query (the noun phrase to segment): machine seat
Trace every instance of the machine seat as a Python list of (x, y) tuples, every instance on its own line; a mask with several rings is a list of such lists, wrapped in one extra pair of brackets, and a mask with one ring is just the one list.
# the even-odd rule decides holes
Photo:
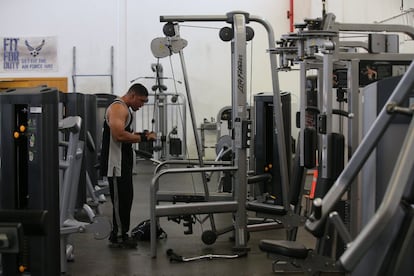
[(254, 211), (258, 213), (273, 215), (278, 215), (282, 216), (286, 214), (287, 210), (282, 206), (264, 202), (252, 201), (247, 203), (246, 209), (252, 211)]
[(280, 240), (261, 240), (259, 244), (259, 248), (263, 251), (270, 254), (275, 254), (298, 259), (305, 259), (308, 255), (309, 250), (303, 245), (299, 243), (294, 241)]

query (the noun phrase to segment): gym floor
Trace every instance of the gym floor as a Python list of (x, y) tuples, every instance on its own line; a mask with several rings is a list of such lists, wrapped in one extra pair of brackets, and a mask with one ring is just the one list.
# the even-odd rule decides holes
[[(74, 247), (74, 261), (68, 263), (66, 275), (79, 276), (85, 275), (92, 276), (125, 276), (152, 275), (178, 275), (182, 276), (189, 275), (272, 275), (272, 261), (258, 248), (259, 240), (264, 239), (285, 239), (285, 229), (277, 229), (250, 233), (250, 238), (248, 244), (250, 250), (247, 256), (234, 259), (206, 259), (188, 262), (176, 263), (171, 263), (166, 253), (167, 249), (173, 249), (176, 254), (186, 257), (191, 257), (209, 254), (222, 254), (233, 255), (232, 248), (234, 243), (230, 241), (231, 232), (219, 236), (214, 244), (210, 245), (204, 244), (201, 239), (201, 233), (209, 228), (209, 219), (202, 224), (196, 223), (193, 227), (194, 233), (190, 235), (184, 235), (184, 226), (161, 217), (160, 221), (161, 227), (167, 232), (168, 238), (158, 241), (157, 248), (157, 258), (151, 258), (150, 242), (138, 242), (137, 249), (108, 248), (108, 239), (100, 240), (95, 240), (92, 233), (71, 235), (70, 240)], [(149, 185), (152, 179), (155, 167), (150, 161), (138, 161), (134, 178), (134, 199), (131, 217), (131, 229), (140, 222), (149, 218)], [(183, 190), (192, 191), (196, 189), (203, 191), (196, 176), (180, 175), (172, 175), (164, 178), (160, 183), (160, 187), (168, 186), (167, 190)], [(232, 220), (230, 214), (218, 214), (214, 216), (217, 228), (229, 226)], [(298, 234), (298, 240), (310, 247), (314, 247), (315, 241), (306, 231), (300, 228)], [(107, 197), (107, 202), (102, 204), (102, 213), (110, 217), (111, 213), (110, 197)], [(210, 181), (211, 191), (218, 188)]]

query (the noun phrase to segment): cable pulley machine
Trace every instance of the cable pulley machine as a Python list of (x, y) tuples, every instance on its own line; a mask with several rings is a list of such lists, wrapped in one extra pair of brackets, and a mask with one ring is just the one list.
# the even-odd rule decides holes
[[(160, 16), (160, 22), (167, 22), (163, 29), (167, 37), (154, 39), (151, 44), (151, 49), (155, 57), (160, 58), (165, 57), (179, 52), (187, 95), (199, 162), (199, 168), (192, 168), (183, 170), (177, 169), (168, 169), (158, 172), (154, 177), (150, 188), (151, 192), (151, 225), (156, 225), (157, 218), (163, 216), (193, 214), (209, 214), (212, 230), (216, 230), (212, 214), (214, 213), (233, 212), (235, 217), (235, 223), (232, 229), (235, 233), (235, 242), (234, 249), (242, 251), (247, 249), (247, 225), (246, 210), (247, 186), (247, 156), (246, 151), (249, 145), (249, 129), (250, 123), (248, 119), (247, 105), (246, 42), (254, 37), (254, 30), (245, 26), (251, 22), (256, 22), (264, 26), (268, 34), (269, 45), (271, 49), (275, 41), (273, 31), (269, 23), (263, 19), (244, 12), (234, 11), (221, 16), (207, 16), (203, 15), (189, 16)], [(232, 134), (232, 147), (234, 154), (234, 158), (230, 167), (205, 167), (202, 157), (202, 150), (198, 134), (183, 54), (182, 50), (188, 42), (179, 37), (177, 22), (188, 22), (186, 21), (201, 22), (225, 22), (231, 24), (231, 28), (227, 27), (220, 30), (220, 38), (225, 41), (231, 41), (232, 45)], [(156, 206), (157, 199), (158, 180), (163, 175), (180, 173), (201, 172), (205, 194), (205, 202), (189, 203), (184, 205)], [(230, 200), (209, 202), (210, 196), (208, 191), (206, 173), (212, 171), (232, 171), (232, 181), (234, 188), (234, 197)], [(277, 72), (273, 69), (277, 67), (276, 58), (270, 54), (270, 62), (272, 77), (272, 85), (274, 93), (274, 130), (277, 137), (278, 148), (285, 148), (285, 143), (279, 86)], [(282, 183), (282, 196), (287, 198), (289, 179), (287, 165), (287, 157), (285, 151), (279, 151), (280, 168)], [(156, 242), (155, 227), (151, 228), (151, 255), (156, 258)], [(289, 208), (287, 200), (285, 208)]]

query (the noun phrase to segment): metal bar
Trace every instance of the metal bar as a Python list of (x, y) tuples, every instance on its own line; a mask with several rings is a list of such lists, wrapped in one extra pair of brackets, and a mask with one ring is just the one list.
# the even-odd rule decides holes
[(247, 60), (246, 55), (246, 21), (245, 14), (233, 14), (233, 22), (234, 38), (232, 42), (232, 116), (234, 135), (233, 145), (234, 159), (234, 163), (238, 168), (237, 172), (232, 176), (235, 200), (238, 202), (238, 209), (235, 215), (235, 248), (244, 248), (247, 243), (247, 235), (246, 227), (247, 223), (246, 212), (246, 206), (245, 201), (247, 197), (247, 158), (246, 145), (243, 144), (244, 139), (243, 134), (243, 122), (247, 121), (247, 110), (246, 106), (247, 100), (247, 76), (246, 72), (247, 68), (246, 64)]
[(168, 16), (160, 16), (160, 22), (182, 22), (191, 21), (195, 22), (200, 21), (198, 22), (219, 21), (227, 21), (228, 17), (224, 15), (217, 15), (213, 16), (207, 15), (190, 15), (186, 16), (178, 15), (172, 15)]
[(336, 56), (339, 60), (348, 60), (357, 59), (367, 61), (409, 61), (414, 60), (414, 54), (408, 53), (397, 53), (399, 54), (391, 53), (383, 53), (379, 54), (367, 53), (347, 53), (343, 52), (336, 54)]
[(75, 78), (76, 74), (76, 48), (74, 45), (72, 52), (73, 57), (71, 58), (73, 58), (72, 65), (72, 77), (73, 91), (76, 92), (77, 92), (76, 89), (76, 82)]
[(114, 94), (114, 46), (111, 46), (110, 53), (110, 62), (111, 68), (110, 70), (111, 74), (110, 72), (111, 80), (111, 94)]
[(402, 11), (398, 14), (394, 16), (392, 16), (388, 18), (384, 19), (380, 21), (377, 22), (379, 23), (383, 23), (394, 19), (399, 18), (403, 16), (413, 12), (414, 10), (413, 8), (409, 8), (408, 10), (403, 11), (403, 1), (401, 1), (402, 4), (400, 8), (401, 10)]
[(265, 223), (260, 223), (250, 224), (247, 226), (248, 232), (264, 231), (267, 230), (281, 229), (285, 227), (282, 222), (263, 222)]
[[(158, 164), (154, 171), (154, 174), (158, 173), (162, 168), (163, 167), (169, 165), (199, 165), (199, 161), (197, 160), (167, 160), (163, 162), (159, 164)], [(232, 165), (231, 161), (208, 161), (210, 160), (204, 161), (205, 166), (206, 165), (222, 165), (220, 166), (228, 165)]]
[(107, 77), (111, 77), (113, 75), (107, 74), (77, 74), (72, 76), (77, 77), (99, 77), (103, 76)]
[(367, 42), (355, 41), (339, 41), (339, 48), (345, 47), (354, 48), (362, 48), (366, 50), (368, 50), (368, 44)]
[[(202, 156), (202, 149), (200, 143), (200, 139), (197, 130), (196, 119), (194, 110), (193, 105), (190, 89), (186, 68), (184, 56), (182, 49), (179, 52), (180, 60), (181, 62), (183, 75), (184, 79), (184, 83), (186, 90), (187, 100), (189, 108), (192, 125), (193, 132), (195, 140), (197, 152), (197, 155), (200, 167), (204, 167), (204, 162)], [(209, 191), (208, 187), (207, 178), (204, 172), (201, 172), (201, 174), (206, 200), (208, 200), (209, 195)]]
[(211, 167), (193, 168), (171, 169), (163, 170), (157, 173), (153, 178), (150, 187), (150, 215), (151, 225), (150, 229), (151, 235), (150, 234), (151, 251), (151, 255), (154, 259), (156, 256), (156, 229), (157, 215), (156, 217), (157, 192), (159, 188), (159, 180), (162, 176), (170, 174), (177, 174), (198, 172), (219, 171), (235, 171), (239, 168), (232, 166), (234, 167)]
[(155, 213), (156, 217), (163, 217), (172, 215), (182, 215), (199, 214), (222, 213), (232, 212), (236, 212), (238, 207), (238, 201), (223, 201), (221, 202), (208, 202), (192, 203), (184, 204), (164, 205), (160, 205), (156, 206)]
[(398, 275), (397, 272), (399, 268), (403, 265), (404, 259), (407, 255), (410, 250), (410, 246), (412, 238), (414, 235), (414, 221), (413, 217), (414, 205), (410, 204), (412, 205), (407, 206), (408, 210), (406, 215), (409, 216), (404, 219), (409, 221), (409, 224), (407, 228), (408, 228), (400, 244), (402, 245), (399, 248), (397, 257), (394, 257), (395, 261), (393, 262), (392, 269), (392, 275)]
[[(323, 87), (322, 94), (323, 100), (321, 114), (326, 115), (326, 133), (322, 135), (322, 150), (321, 167), (321, 174), (322, 178), (331, 178), (329, 167), (333, 165), (328, 163), (329, 159), (328, 139), (328, 135), (332, 133), (332, 81), (332, 77), (325, 77), (323, 80)], [(326, 76), (330, 76), (333, 71), (332, 54), (325, 54), (323, 57), (323, 71)]]
[[(159, 191), (156, 198), (158, 202), (175, 202), (173, 201), (179, 202), (176, 197), (194, 197), (203, 198), (203, 202), (204, 200), (204, 194), (202, 193), (193, 193), (174, 191)], [(234, 198), (232, 194), (228, 193), (213, 193), (215, 194), (211, 194), (209, 200), (212, 201), (229, 201), (233, 199)]]
[(329, 216), (330, 222), (334, 225), (335, 229), (338, 233), (341, 238), (346, 245), (352, 241), (352, 238), (345, 225), (338, 213), (339, 212), (333, 211)]
[[(348, 160), (354, 153), (359, 143), (359, 106), (360, 102), (359, 93), (359, 60), (353, 60), (347, 62), (348, 98), (349, 114), (353, 114), (348, 120)], [(350, 224), (350, 232), (353, 237), (359, 233), (361, 226), (361, 216), (360, 211), (362, 210), (360, 197), (361, 195), (361, 183), (355, 179), (351, 185), (350, 196), (350, 211), (351, 215)]]
[(406, 25), (390, 24), (363, 24), (343, 23), (336, 23), (339, 31), (351, 31), (372, 32), (395, 32), (404, 33), (414, 39), (414, 28), (410, 26)]
[(78, 182), (80, 167), (79, 159), (77, 156), (78, 147), (82, 146), (83, 150), (83, 143), (81, 146), (79, 143), (79, 132), (75, 129), (73, 130), (77, 132), (69, 132), (69, 142), (65, 158), (68, 165), (63, 172), (63, 179), (61, 191), (60, 221), (60, 226), (62, 226), (65, 220), (73, 218), (73, 212), (74, 204), (76, 200), (76, 195), (78, 187)]
[[(181, 119), (182, 127), (183, 131), (182, 140), (182, 156), (185, 158), (187, 155), (187, 121), (186, 101), (185, 97), (183, 97)], [(182, 94), (177, 94), (180, 95)]]
[(300, 122), (299, 143), (299, 144), (300, 166), (304, 167), (304, 157), (305, 149), (304, 145), (305, 141), (304, 136), (304, 131), (306, 127), (306, 108), (307, 104), (306, 81), (306, 73), (307, 69), (306, 68), (305, 61), (301, 61), (299, 65), (300, 69), (300, 96), (299, 98), (300, 104), (299, 108), (300, 112)]
[[(192, 173), (199, 172), (220, 171), (234, 171), (238, 170), (238, 167), (234, 166), (230, 166), (226, 167), (209, 167), (189, 168), (179, 168), (162, 170), (155, 175), (154, 176), (152, 181), (154, 184), (158, 181), (160, 177), (166, 174), (175, 174)], [(158, 190), (158, 187), (156, 187), (156, 190)]]
[(111, 94), (114, 94), (114, 46), (111, 46), (110, 51), (110, 74), (76, 74), (76, 48), (74, 45), (73, 49), (73, 53), (72, 70), (72, 75), (73, 91), (77, 93), (76, 82), (76, 78), (79, 77), (110, 77)]
[(359, 60), (355, 59), (347, 62), (347, 69), (348, 105), (348, 109), (350, 116), (348, 120), (348, 144), (350, 147), (348, 154), (351, 156), (357, 147), (359, 143), (359, 129), (358, 125), (359, 113), (359, 103), (360, 105), (359, 96)]
[[(280, 92), (279, 82), (277, 68), (277, 62), (276, 55), (269, 52), (270, 64), (270, 70), (272, 75), (273, 101), (274, 109), (273, 107), (274, 129), (275, 133), (277, 136), (277, 142), (279, 162), (281, 178), (281, 183), (283, 201), (283, 205), (286, 210), (290, 208), (288, 200), (288, 194), (290, 179), (289, 181), (288, 162), (288, 158), (286, 154), (286, 144), (284, 132), (284, 128), (283, 117)], [(250, 21), (256, 22), (262, 25), (266, 30), (268, 35), (268, 39), (269, 49), (275, 48), (275, 41), (273, 29), (269, 23), (265, 19), (255, 16), (250, 16)]]

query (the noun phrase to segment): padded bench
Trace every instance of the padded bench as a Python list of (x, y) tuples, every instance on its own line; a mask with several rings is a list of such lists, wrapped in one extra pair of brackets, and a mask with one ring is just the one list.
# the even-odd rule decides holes
[(295, 258), (304, 259), (308, 256), (309, 250), (303, 245), (299, 243), (294, 241), (280, 240), (261, 240), (259, 244), (259, 248), (263, 251), (267, 253), (269, 253), (291, 257)]
[(258, 213), (281, 216), (285, 215), (288, 211), (282, 206), (264, 202), (254, 201), (252, 201), (247, 203), (246, 208), (247, 210), (254, 211)]
[(280, 274), (283, 273), (301, 272), (307, 275), (315, 275), (320, 272), (329, 273), (335, 273), (335, 275), (340, 275), (344, 274), (344, 269), (334, 260), (328, 257), (319, 255), (312, 250), (307, 248), (298, 242), (282, 240), (261, 240), (259, 244), (259, 249), (267, 253), (269, 258), (273, 260), (273, 272)]

